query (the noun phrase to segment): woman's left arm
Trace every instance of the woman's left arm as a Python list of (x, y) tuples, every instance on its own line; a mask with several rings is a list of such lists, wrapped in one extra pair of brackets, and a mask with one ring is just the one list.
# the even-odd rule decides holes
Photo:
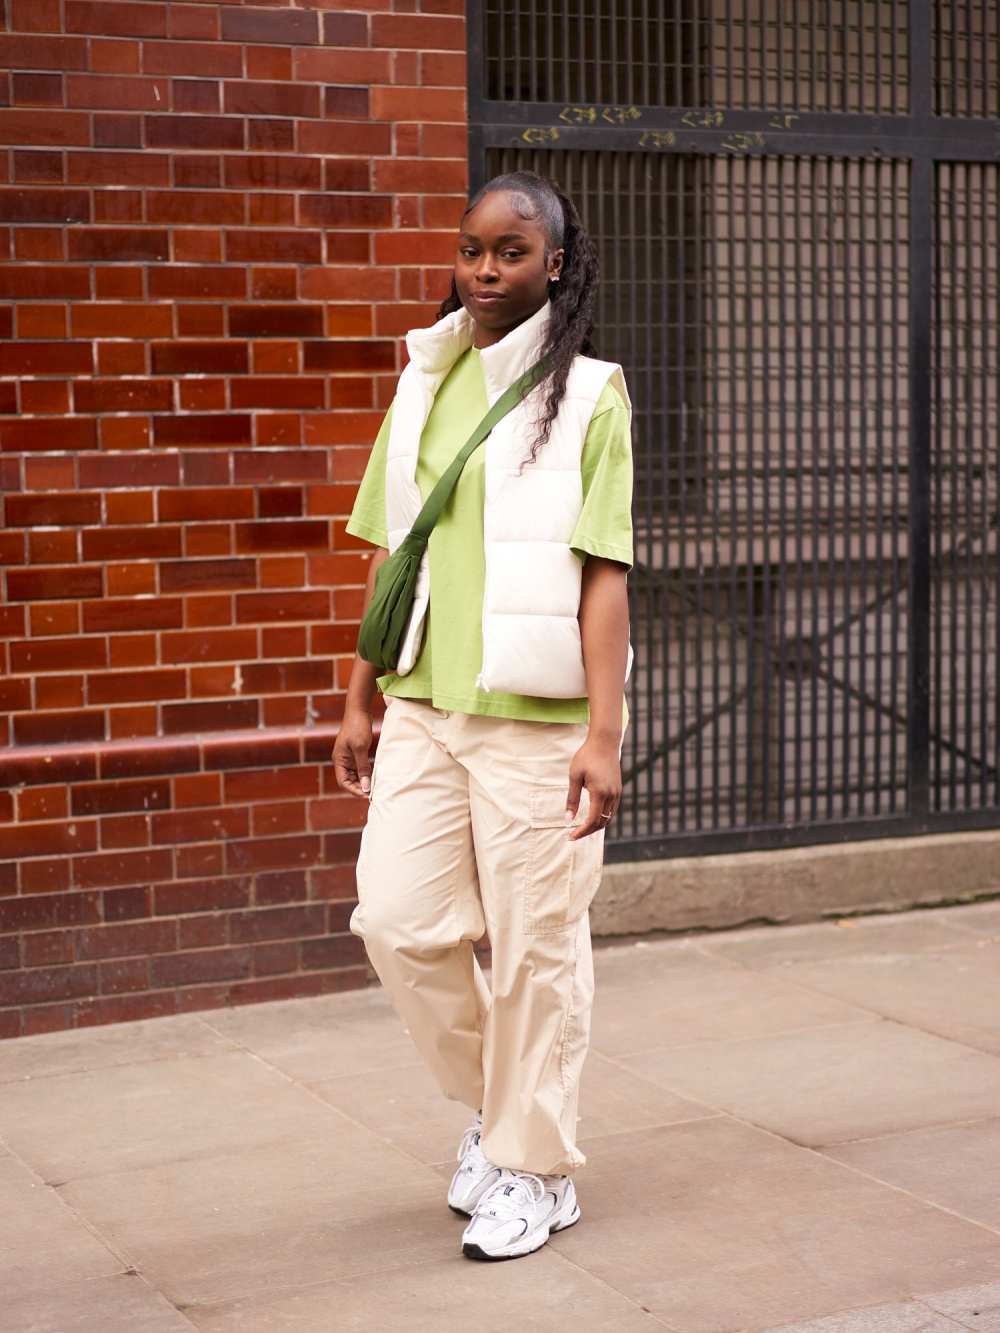
[(620, 759), (623, 697), (628, 655), (629, 621), (625, 565), (588, 554), (583, 569), (579, 617), (590, 712), (589, 735), (572, 760), (566, 822), (575, 819), (584, 787), (590, 796), (587, 820), (568, 835), (576, 841), (606, 826), (618, 808), (622, 789)]

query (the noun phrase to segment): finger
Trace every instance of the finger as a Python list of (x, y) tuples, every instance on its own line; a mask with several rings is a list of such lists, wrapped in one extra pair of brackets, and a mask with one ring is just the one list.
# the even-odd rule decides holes
[(566, 806), (565, 821), (567, 825), (571, 824), (576, 817), (579, 807), (583, 785), (583, 778), (581, 774), (575, 773), (571, 770), (569, 788)]
[(355, 758), (351, 750), (347, 749), (343, 750), (336, 748), (333, 754), (335, 774), (338, 786), (356, 796), (364, 798), (368, 795), (361, 787), (360, 778), (355, 766)]
[(366, 747), (351, 747), (355, 765), (355, 772), (357, 776), (362, 794), (369, 795), (371, 788), (371, 781), (372, 763)]
[(588, 789), (589, 804), (586, 818), (580, 825), (573, 829), (569, 835), (570, 840), (579, 840), (595, 832), (604, 825), (601, 819), (604, 803), (602, 797)]
[(336, 775), (337, 785), (343, 790), (355, 796), (364, 796), (359, 783), (349, 771), (339, 766), (336, 769)]
[(336, 779), (339, 787), (353, 795), (363, 797), (367, 794), (362, 790), (356, 774), (344, 762), (338, 762), (335, 766)]

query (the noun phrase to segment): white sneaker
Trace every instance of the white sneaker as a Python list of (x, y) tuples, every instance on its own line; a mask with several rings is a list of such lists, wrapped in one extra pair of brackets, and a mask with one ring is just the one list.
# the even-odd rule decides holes
[(463, 1236), (463, 1254), (472, 1259), (493, 1260), (523, 1256), (543, 1247), (551, 1233), (567, 1228), (579, 1220), (580, 1211), (570, 1176), (538, 1176), (525, 1172), (513, 1172), (504, 1170), (500, 1179), (481, 1199)]
[(486, 1157), (481, 1148), (481, 1113), (479, 1113), (465, 1134), (459, 1147), (457, 1157), (461, 1164), (455, 1172), (448, 1191), (447, 1201), (450, 1208), (457, 1213), (467, 1216), (473, 1213), (481, 1197), (498, 1182), (502, 1173), (500, 1169)]

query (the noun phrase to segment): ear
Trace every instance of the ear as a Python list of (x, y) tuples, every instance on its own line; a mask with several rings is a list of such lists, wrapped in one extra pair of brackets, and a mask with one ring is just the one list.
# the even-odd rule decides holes
[(561, 274), (563, 265), (564, 250), (561, 248), (552, 252), (549, 257), (547, 268), (547, 272), (550, 278), (557, 277)]

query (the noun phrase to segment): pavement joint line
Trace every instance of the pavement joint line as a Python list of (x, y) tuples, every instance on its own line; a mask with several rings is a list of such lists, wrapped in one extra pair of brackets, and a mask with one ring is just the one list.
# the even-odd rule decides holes
[(876, 1311), (897, 1311), (904, 1310), (908, 1307), (921, 1307), (934, 1317), (945, 1320), (968, 1333), (971, 1326), (935, 1308), (929, 1301), (967, 1290), (967, 1288), (953, 1288), (939, 1292), (925, 1293), (919, 1296), (912, 1296), (901, 1301), (867, 1306), (858, 1306), (818, 1316), (813, 1319), (804, 1321), (796, 1320), (792, 1324), (744, 1329), (735, 1333), (782, 1333), (789, 1328), (804, 1328), (815, 1327), (829, 1320), (845, 1317), (857, 1317)]
[(872, 1312), (901, 1311), (909, 1307), (922, 1307), (930, 1314), (939, 1319), (944, 1319), (968, 1333), (970, 1326), (958, 1321), (929, 1305), (927, 1300), (950, 1295), (955, 1291), (962, 1291), (966, 1288), (958, 1288), (939, 1292), (910, 1297), (901, 1301), (867, 1306), (858, 1306), (805, 1320), (798, 1320), (780, 1325), (737, 1330), (730, 1333), (784, 1333), (788, 1328), (803, 1329), (816, 1328), (827, 1321), (845, 1317), (854, 1317), (863, 1316)]
[(330, 1112), (422, 1168), (436, 1176), (438, 1175), (428, 1164), (395, 1142), (386, 1139), (368, 1125), (352, 1116), (321, 1095), (316, 1088), (293, 1077), (235, 1038), (239, 1048), (256, 1060), (265, 1068), (277, 1073), (287, 1082), (301, 1089)]
[[(729, 1112), (708, 1103), (693, 1095), (683, 1094), (674, 1089), (655, 1081), (639, 1071), (621, 1065), (622, 1060), (631, 1058), (631, 1055), (619, 1058), (599, 1052), (594, 1052), (611, 1062), (622, 1067), (631, 1076), (642, 1082), (651, 1089), (657, 1092), (667, 1091), (678, 1097), (695, 1105), (704, 1107), (711, 1113), (707, 1115), (694, 1115), (681, 1120), (659, 1121), (647, 1128), (651, 1129), (699, 1122), (724, 1116), (731, 1116)], [(602, 1135), (594, 1135), (593, 1139), (614, 1137), (617, 1133), (645, 1132), (641, 1130), (618, 1130)]]
[(841, 1140), (823, 1146), (832, 1148), (845, 1146), (850, 1144), (877, 1143), (888, 1138), (900, 1138), (906, 1135), (929, 1131), (986, 1124), (1000, 1120), (1000, 1114), (975, 1116), (928, 1126), (915, 1126), (901, 1130), (891, 1130), (884, 1133), (866, 1135), (855, 1139)]
[[(836, 1147), (840, 1144), (829, 1144), (822, 1147), (803, 1145), (797, 1145), (829, 1162), (846, 1167), (856, 1174), (873, 1181), (939, 1212), (946, 1214), (976, 1227), (981, 1231), (1000, 1237), (1000, 1225), (993, 1226), (927, 1198), (891, 1181), (885, 1179), (852, 1163), (828, 1157), (824, 1151), (824, 1147)], [(949, 1126), (924, 1126), (919, 1129), (947, 1128)]]
[[(650, 1047), (626, 1053), (620, 1058), (629, 1058), (658, 1051), (677, 1051), (702, 1046), (712, 1046), (727, 1042), (764, 1041), (781, 1036), (810, 1033), (838, 1028), (850, 1028), (865, 1020), (856, 1020), (817, 1024), (763, 1033), (753, 1033), (744, 1037), (712, 1039), (678, 1045)], [(852, 1001), (839, 1001), (847, 1007), (857, 1009), (859, 1013), (867, 1016), (867, 1021), (887, 1023), (908, 1031), (914, 1031), (961, 1048), (971, 1053), (976, 1053), (994, 1059), (1000, 1059), (1000, 1054), (982, 1048), (922, 1026)], [(826, 999), (840, 999), (828, 992), (814, 989), (806, 983), (788, 981), (790, 987), (798, 987), (811, 995)]]
[(646, 1315), (656, 1324), (672, 1333), (681, 1333), (678, 1329), (631, 1297), (608, 1282), (577, 1263), (555, 1247), (552, 1252), (557, 1259), (588, 1279), (633, 1306), (635, 1310)]
[(882, 1021), (902, 1029), (921, 1033), (936, 1040), (948, 1043), (970, 1053), (981, 1055), (988, 1059), (996, 1061), (1000, 1060), (1000, 1053), (984, 1050), (980, 1047), (972, 1045), (953, 1036), (948, 1036), (917, 1024), (907, 1022), (899, 1018), (873, 1010), (872, 1012)]
[[(935, 1308), (927, 1303), (927, 1297), (919, 1299), (918, 1303), (936, 1317), (946, 1320), (957, 1328), (963, 1329), (963, 1333), (969, 1333), (970, 1326)], [(932, 1296), (945, 1296), (951, 1294), (948, 1292), (943, 1292), (939, 1293), (933, 1293)]]
[(32, 1178), (32, 1183), (54, 1199), (88, 1232), (122, 1265), (123, 1271), (144, 1278), (143, 1269), (126, 1248), (110, 1239), (79, 1209), (69, 1204), (60, 1191), (67, 1182), (53, 1183), (46, 1181), (31, 1163), (8, 1143), (3, 1141), (10, 1158), (14, 1162)]

